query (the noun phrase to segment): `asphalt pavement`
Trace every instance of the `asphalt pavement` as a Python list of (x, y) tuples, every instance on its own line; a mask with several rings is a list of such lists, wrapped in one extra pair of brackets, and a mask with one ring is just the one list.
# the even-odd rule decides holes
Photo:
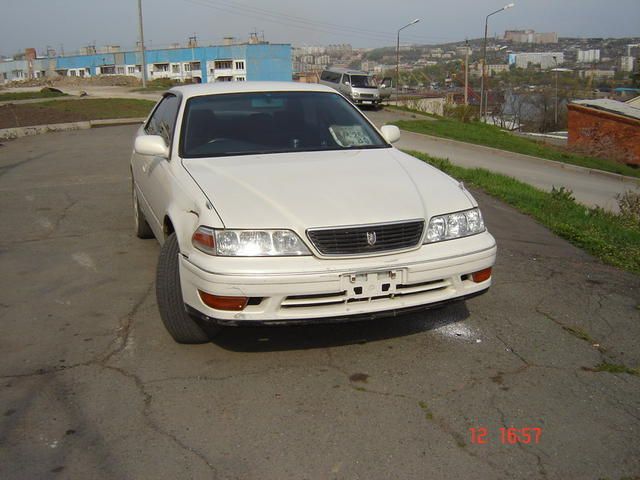
[[(640, 277), (601, 264), (527, 217), (480, 193), (476, 194), (499, 248), (493, 288), (486, 295), (437, 311), (371, 322), (324, 326), (227, 329), (209, 344), (194, 346), (175, 345), (160, 323), (155, 297), (154, 273), (159, 248), (156, 242), (133, 237), (128, 163), (135, 125), (40, 135), (16, 140), (0, 145), (0, 356), (0, 478), (5, 479), (368, 479), (616, 479), (640, 477), (640, 376), (593, 371), (601, 363), (640, 367)], [(541, 436), (527, 444), (502, 443), (500, 428), (541, 428)], [(481, 429), (473, 442), (470, 428)]]
[[(495, 149), (463, 142), (430, 136), (402, 130), (401, 138), (396, 145), (400, 149), (421, 151), (436, 157), (447, 158), (454, 164), (469, 168), (482, 168), (510, 176), (541, 189), (549, 191), (554, 187), (564, 187), (572, 190), (576, 200), (588, 206), (598, 206), (615, 212), (619, 210), (616, 196), (630, 190), (640, 192), (640, 179), (622, 181), (619, 177), (609, 176), (564, 164), (560, 164), (530, 156)], [(378, 126), (397, 120), (412, 120), (429, 118), (391, 110), (377, 111), (363, 111)]]

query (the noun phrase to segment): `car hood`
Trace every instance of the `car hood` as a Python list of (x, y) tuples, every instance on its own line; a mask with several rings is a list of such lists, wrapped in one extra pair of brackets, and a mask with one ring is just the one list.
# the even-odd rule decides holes
[(470, 208), (475, 202), (458, 183), (438, 170), (393, 148), (350, 151), (297, 152), (280, 154), (250, 155), (211, 158), (183, 159), (183, 165), (211, 202), (226, 228), (289, 228), (301, 233), (308, 228), (347, 225), (354, 225), (427, 218), (432, 215)]

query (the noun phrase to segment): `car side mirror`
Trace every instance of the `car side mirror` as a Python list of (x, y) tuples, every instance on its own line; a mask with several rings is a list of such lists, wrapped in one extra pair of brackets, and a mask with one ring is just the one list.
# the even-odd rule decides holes
[(142, 135), (135, 138), (134, 149), (137, 154), (143, 155), (156, 156), (164, 158), (169, 158), (169, 150), (165, 143), (164, 139), (158, 135)]
[(393, 125), (385, 125), (381, 127), (381, 133), (385, 140), (389, 143), (393, 143), (400, 139), (400, 130), (397, 126)]

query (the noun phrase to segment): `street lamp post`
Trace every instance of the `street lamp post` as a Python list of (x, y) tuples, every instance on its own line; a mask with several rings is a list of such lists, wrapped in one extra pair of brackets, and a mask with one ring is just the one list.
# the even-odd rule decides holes
[[(481, 120), (483, 117), (484, 87), (485, 82), (486, 68), (486, 52), (487, 44), (488, 22), (489, 17), (496, 14), (508, 9), (514, 7), (515, 3), (511, 3), (506, 5), (500, 9), (493, 12), (487, 15), (485, 20), (485, 24), (483, 46), (482, 72), (481, 79), (480, 107), (479, 113)], [(488, 105), (485, 109), (485, 116), (486, 112)]]
[(400, 36), (400, 32), (404, 29), (419, 22), (421, 20), (418, 18), (413, 20), (413, 21), (402, 27), (397, 31), (397, 37), (396, 60), (396, 106), (398, 105), (399, 97), (399, 54)]
[(558, 125), (558, 65), (557, 58), (555, 55), (552, 57), (555, 63), (555, 102), (554, 114), (555, 118), (555, 127), (557, 131)]
[(147, 79), (146, 64), (145, 51), (144, 38), (143, 25), (142, 4), (142, 0), (138, 0), (138, 8), (139, 26), (140, 46), (141, 54), (142, 84), (143, 88), (146, 88)]

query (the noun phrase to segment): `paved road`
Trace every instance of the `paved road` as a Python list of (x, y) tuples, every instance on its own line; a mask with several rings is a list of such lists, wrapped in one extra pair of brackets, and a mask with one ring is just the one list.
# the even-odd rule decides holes
[[(352, 325), (227, 330), (211, 344), (184, 347), (173, 343), (160, 324), (154, 293), (154, 270), (159, 249), (155, 241), (141, 241), (131, 235), (128, 160), (134, 126), (41, 135), (9, 142), (0, 148), (0, 330), (0, 476), (3, 480), (35, 478), (94, 479), (436, 479), (617, 479), (640, 475), (640, 377), (587, 370), (602, 362), (640, 366), (640, 278), (602, 265), (499, 202), (478, 194), (488, 224), (500, 244), (493, 289), (485, 296), (436, 312)], [(505, 426), (543, 428), (538, 445), (502, 445), (498, 431)], [(487, 427), (489, 443), (472, 444), (468, 428)]]
[[(472, 168), (479, 167), (511, 176), (541, 189), (550, 190), (553, 186), (557, 188), (563, 186), (572, 190), (577, 201), (589, 206), (600, 206), (611, 211), (618, 211), (616, 195), (629, 190), (640, 191), (640, 180), (636, 182), (625, 182), (607, 176), (595, 175), (573, 169), (560, 168), (537, 158), (487, 148), (480, 146), (403, 131), (401, 139), (397, 144), (398, 148), (421, 151), (436, 157), (447, 158), (454, 164)], [(414, 119), (410, 114), (385, 110), (380, 112), (370, 111), (363, 112), (379, 125), (399, 119)]]

